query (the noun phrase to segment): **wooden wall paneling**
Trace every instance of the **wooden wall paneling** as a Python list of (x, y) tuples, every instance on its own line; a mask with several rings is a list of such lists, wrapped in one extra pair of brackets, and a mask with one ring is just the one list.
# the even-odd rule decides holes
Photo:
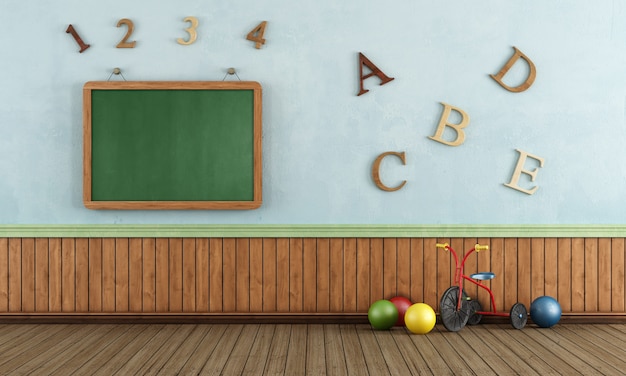
[[(37, 238), (35, 241), (35, 258), (36, 262), (35, 277), (35, 312), (49, 312), (49, 259), (48, 238)], [(0, 241), (0, 252), (2, 252), (2, 246)]]
[(384, 250), (383, 239), (377, 238), (370, 238), (370, 297), (371, 303), (385, 298), (383, 289), (384, 277), (383, 270)]
[(210, 268), (209, 247), (209, 238), (195, 238), (196, 244), (195, 280), (196, 284), (196, 312), (209, 312), (209, 289), (210, 287), (209, 282), (210, 278), (209, 273)]
[(223, 285), (222, 287), (223, 279), (223, 264), (222, 260), (223, 254), (223, 240), (220, 238), (209, 238), (209, 250), (208, 248), (209, 255), (209, 312), (223, 312)]
[(383, 299), (389, 299), (397, 294), (397, 273), (398, 269), (397, 250), (397, 238), (383, 238)]
[(183, 238), (171, 238), (169, 242), (169, 307), (168, 311), (173, 312), (183, 312)]
[(61, 239), (57, 238), (51, 238), (48, 245), (49, 249), (49, 270), (48, 274), (49, 278), (49, 302), (48, 304), (50, 312), (61, 312), (62, 308), (62, 276), (61, 272), (62, 268), (61, 245)]
[(330, 281), (329, 285), (330, 297), (330, 312), (343, 312), (343, 264), (344, 260), (343, 255), (343, 244), (344, 240), (339, 238), (332, 238), (330, 241)]
[(21, 238), (11, 238), (9, 241), (9, 245), (8, 256), (9, 260), (8, 264), (9, 276), (8, 282), (9, 288), (9, 312), (20, 312), (22, 309), (22, 288), (21, 265), (22, 250), (21, 246), (22, 240)]
[(406, 297), (410, 299), (414, 303), (425, 302), (424, 297), (424, 286), (425, 282), (424, 277), (424, 240), (420, 238), (411, 238), (409, 243), (410, 257), (410, 289), (408, 294)]
[(250, 308), (250, 250), (249, 239), (245, 238), (240, 238), (236, 240), (236, 301), (235, 308), (237, 312), (249, 312)]
[(21, 310), (27, 312), (33, 312), (35, 309), (35, 243), (33, 238), (23, 238), (21, 246), (21, 290), (22, 288), (21, 297), (22, 295)]
[(423, 294), (423, 302), (429, 305), (438, 312), (439, 310), (439, 302), (440, 298), (438, 291), (442, 288), (438, 286), (439, 277), (438, 276), (438, 260), (447, 256), (446, 252), (440, 249), (436, 248), (437, 239), (431, 238), (423, 239), (423, 278), (422, 276), (423, 284), (422, 288)]
[(303, 312), (303, 246), (301, 238), (290, 238), (289, 243), (289, 312)]
[(102, 272), (103, 268), (102, 259), (102, 238), (89, 238), (88, 242), (89, 260), (88, 270), (89, 278), (89, 312), (102, 312)]
[(370, 250), (370, 238), (358, 238), (356, 241), (356, 278), (357, 282), (356, 300), (357, 306), (356, 308), (357, 312), (368, 312), (370, 306), (372, 302), (370, 298)]
[(129, 283), (128, 292), (128, 312), (142, 312), (143, 308), (143, 246), (142, 238), (130, 238), (128, 241), (128, 279)]
[(197, 259), (196, 238), (183, 238), (182, 243), (182, 312), (196, 312), (196, 291), (197, 287), (196, 278), (196, 263)]
[(585, 262), (585, 246), (583, 238), (573, 238), (571, 248), (571, 267), (572, 269), (571, 274), (572, 278), (571, 289), (571, 310), (578, 312), (583, 312), (585, 309)]
[(170, 260), (170, 240), (166, 238), (157, 238), (155, 241), (155, 311), (162, 313), (170, 311), (170, 301), (169, 297), (170, 289), (170, 268), (169, 264)]
[[(263, 272), (264, 263), (263, 254), (263, 240), (259, 238), (250, 239), (250, 287), (249, 289), (250, 299), (249, 311), (252, 312), (258, 313), (263, 311), (263, 283), (264, 285)], [(316, 251), (314, 247), (312, 251)]]
[(222, 289), (223, 312), (234, 312), (236, 309), (236, 248), (236, 239), (230, 238), (224, 238), (222, 248), (222, 258), (223, 264), (222, 281), (223, 291)]
[[(558, 243), (556, 238), (546, 238), (544, 241), (544, 290), (542, 295), (550, 296), (556, 299), (558, 295)], [(535, 296), (533, 300), (537, 297)]]
[[(532, 274), (531, 265), (531, 242), (530, 238), (518, 238), (517, 278), (517, 286), (518, 290), (517, 297), (517, 301), (525, 305), (528, 310), (531, 302), (531, 272)], [(543, 268), (543, 264), (537, 267)]]
[(572, 240), (569, 238), (557, 238), (558, 260), (558, 264), (557, 268), (558, 272), (557, 283), (557, 295), (555, 297), (559, 302), (563, 311), (571, 311), (572, 307), (572, 280), (573, 276), (572, 261)]
[(71, 238), (63, 238), (61, 241), (61, 273), (62, 277), (61, 286), (62, 312), (75, 312), (76, 308), (76, 280), (75, 239)]
[(584, 280), (584, 294), (585, 306), (584, 310), (594, 311), (598, 311), (598, 239), (594, 238), (587, 238), (584, 242), (584, 253), (585, 251), (584, 262), (585, 273)]
[[(535, 298), (544, 295), (545, 287), (545, 244), (543, 238), (532, 238), (530, 241), (530, 297), (531, 301)], [(528, 305), (526, 309), (530, 309)]]
[(142, 295), (141, 299), (142, 303), (142, 312), (156, 312), (156, 242), (154, 238), (143, 238), (141, 247), (142, 249), (142, 257), (143, 261), (142, 266)]
[(303, 242), (303, 308), (304, 312), (317, 312), (317, 292), (318, 288), (317, 283), (317, 243), (315, 238), (304, 238)]
[(326, 238), (318, 238), (316, 241), (316, 255), (317, 271), (316, 275), (317, 291), (316, 289), (317, 297), (317, 312), (330, 312), (330, 239)]
[[(491, 288), (493, 293), (497, 311), (503, 311), (505, 306), (505, 278), (506, 280), (505, 271), (505, 247), (504, 238), (494, 238), (490, 240), (490, 251), (489, 249), (491, 272), (495, 273), (495, 278), (491, 280)], [(489, 308), (493, 309), (489, 300), (481, 301), (481, 303), (485, 308)], [(507, 310), (511, 308), (508, 306)]]
[(397, 275), (396, 279), (397, 287), (395, 295), (399, 296), (410, 297), (411, 287), (411, 239), (407, 238), (397, 238)]
[(102, 240), (102, 311), (107, 312), (116, 312), (116, 241), (112, 238), (106, 238)]
[(507, 238), (504, 242), (504, 272), (502, 276), (504, 277), (504, 310), (508, 311), (518, 300), (518, 238)]
[(262, 240), (263, 246), (263, 312), (276, 312), (277, 310), (277, 243), (275, 238), (265, 238)]
[(277, 312), (289, 312), (290, 306), (289, 298), (290, 290), (289, 257), (290, 259), (289, 246), (289, 239), (283, 238), (276, 239), (276, 283), (277, 287), (276, 294), (276, 308)]
[(9, 312), (9, 245), (9, 238), (0, 238), (0, 312)]
[(357, 308), (357, 302), (358, 286), (357, 281), (356, 248), (357, 247), (355, 238), (346, 238), (344, 241), (343, 261), (344, 271), (344, 275), (343, 298), (344, 312), (356, 312)]
[[(76, 263), (75, 272), (75, 312), (89, 312), (89, 239), (83, 238), (77, 238), (75, 241), (75, 265)], [(138, 289), (142, 288), (140, 283)]]
[(597, 288), (598, 294), (598, 312), (612, 312), (612, 300), (611, 281), (612, 261), (611, 238), (600, 238), (597, 243), (598, 247), (597, 252), (598, 274)]
[[(478, 271), (493, 271), (497, 277), (489, 282), (501, 311), (507, 311), (513, 303), (519, 301), (529, 306), (532, 300), (541, 295), (555, 296), (561, 305), (563, 312), (586, 313), (622, 313), (626, 307), (625, 247), (624, 238), (462, 238), (446, 239), (424, 238), (283, 238), (277, 239), (255, 238), (156, 238), (0, 238), (0, 312), (106, 312), (110, 313), (145, 312), (283, 313), (366, 312), (373, 301), (398, 295), (408, 296), (413, 302), (423, 301), (437, 309), (441, 294), (451, 285), (454, 268), (450, 255), (434, 246), (436, 242), (449, 242), (461, 256), (476, 243), (490, 245), (490, 250), (472, 255), (466, 264), (466, 275)], [(473, 287), (469, 295), (477, 293), (483, 307), (488, 310), (488, 296)]]
[[(625, 301), (626, 289), (625, 266), (626, 266), (626, 252), (624, 238), (614, 238), (610, 240), (612, 245), (611, 250), (612, 255), (611, 270), (611, 307), (613, 312), (624, 312), (626, 309)], [(2, 249), (1, 241), (0, 244), (0, 253)]]
[[(478, 238), (475, 243), (482, 245), (488, 245), (489, 249), (485, 251), (482, 251), (477, 254), (477, 263), (476, 268), (477, 272), (493, 272), (491, 266), (491, 261), (493, 249), (488, 238)], [(477, 298), (481, 305), (482, 309), (488, 310), (490, 306), (490, 297), (487, 291), (479, 287), (477, 293)], [(493, 288), (492, 284), (493, 280), (482, 281), (484, 285), (490, 288)]]
[(115, 312), (128, 312), (129, 308), (129, 238), (116, 238), (115, 243)]

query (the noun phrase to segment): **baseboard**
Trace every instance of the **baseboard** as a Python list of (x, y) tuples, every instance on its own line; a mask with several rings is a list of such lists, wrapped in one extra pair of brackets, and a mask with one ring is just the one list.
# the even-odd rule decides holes
[[(1, 313), (0, 318), (0, 324), (364, 324), (368, 323), (367, 313), (203, 313), (63, 313)], [(626, 313), (564, 313), (561, 318), (560, 323), (565, 324), (626, 324)], [(484, 316), (481, 322), (487, 324), (501, 324), (508, 323), (509, 319), (505, 317), (490, 317)], [(532, 326), (532, 317), (528, 322)]]

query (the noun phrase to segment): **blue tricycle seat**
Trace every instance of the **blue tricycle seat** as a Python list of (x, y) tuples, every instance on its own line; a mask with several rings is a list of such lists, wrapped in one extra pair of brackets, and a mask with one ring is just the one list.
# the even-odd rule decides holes
[(490, 280), (494, 278), (495, 278), (495, 274), (491, 272), (481, 272), (479, 273), (475, 273), (470, 275), (470, 276), (472, 279), (481, 280)]

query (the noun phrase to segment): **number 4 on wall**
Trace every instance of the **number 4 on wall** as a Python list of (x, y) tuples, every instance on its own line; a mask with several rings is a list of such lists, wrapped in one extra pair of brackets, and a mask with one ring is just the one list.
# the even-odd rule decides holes
[(266, 24), (267, 26), (267, 21), (263, 21), (256, 27), (247, 34), (246, 39), (252, 41), (256, 43), (255, 46), (259, 50), (263, 44), (267, 41), (263, 38), (265, 32)]

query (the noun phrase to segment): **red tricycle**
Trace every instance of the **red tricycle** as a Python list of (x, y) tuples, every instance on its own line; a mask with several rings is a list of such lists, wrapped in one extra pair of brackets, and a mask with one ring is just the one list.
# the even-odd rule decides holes
[[(443, 324), (447, 330), (456, 332), (463, 328), (466, 324), (475, 325), (479, 323), (483, 315), (510, 317), (510, 321), (512, 326), (517, 329), (521, 329), (527, 324), (528, 313), (525, 306), (521, 303), (514, 304), (509, 312), (497, 312), (494, 296), (490, 288), (482, 283), (483, 281), (493, 279), (496, 275), (491, 272), (483, 272), (472, 274), (469, 276), (465, 275), (463, 271), (465, 263), (468, 258), (474, 251), (478, 252), (489, 249), (489, 245), (483, 245), (477, 244), (471, 249), (467, 251), (463, 259), (460, 263), (456, 252), (447, 243), (441, 244), (437, 243), (435, 247), (444, 249), (452, 253), (455, 261), (455, 268), (454, 285), (448, 288), (441, 297), (440, 306), (440, 313)], [(489, 293), (491, 306), (491, 311), (483, 311), (480, 303), (467, 295), (463, 287), (464, 281), (468, 281), (485, 290)]]

